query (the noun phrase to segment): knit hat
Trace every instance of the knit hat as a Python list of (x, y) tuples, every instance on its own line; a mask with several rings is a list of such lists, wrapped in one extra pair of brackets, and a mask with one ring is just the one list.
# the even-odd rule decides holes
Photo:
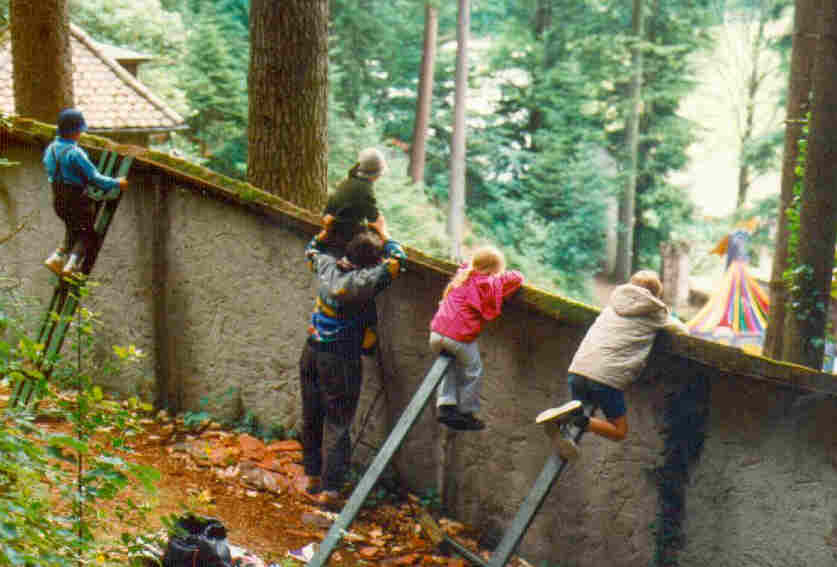
[(63, 137), (72, 135), (78, 132), (83, 132), (87, 131), (87, 125), (83, 115), (79, 110), (72, 108), (71, 108), (60, 111), (57, 122), (59, 135)]
[(376, 147), (372, 147), (361, 150), (358, 156), (358, 172), (370, 176), (376, 176), (384, 173), (387, 168), (386, 161), (382, 153)]

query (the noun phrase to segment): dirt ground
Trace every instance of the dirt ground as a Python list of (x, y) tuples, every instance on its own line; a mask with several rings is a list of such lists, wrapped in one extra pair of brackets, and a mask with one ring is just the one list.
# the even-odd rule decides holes
[[(197, 435), (180, 431), (167, 435), (170, 425), (156, 420), (146, 424), (146, 432), (134, 445), (134, 461), (155, 467), (161, 474), (153, 515), (158, 518), (188, 510), (220, 519), (227, 528), (229, 543), (248, 550), (268, 564), (297, 565), (302, 564), (288, 557), (287, 552), (324, 539), (332, 520), (340, 510), (324, 510), (308, 502), (297, 489), (302, 477), (301, 452), (293, 450), (276, 453), (267, 448), (281, 443), (263, 445), (251, 436), (210, 429)], [(447, 556), (436, 548), (418, 522), (416, 505), (397, 501), (363, 508), (349, 528), (350, 532), (331, 557), (329, 564), (336, 567), (363, 565), (445, 565), (464, 567), (467, 563), (454, 556)], [(478, 552), (473, 531), (458, 522), (441, 519), (443, 529), (473, 550)], [(208, 457), (196, 458), (195, 446)], [(350, 496), (350, 486), (343, 496)]]
[[(130, 442), (131, 451), (122, 458), (154, 467), (161, 475), (154, 495), (147, 495), (138, 488), (130, 488), (122, 497), (149, 504), (146, 520), (149, 534), (159, 533), (165, 539), (163, 518), (190, 512), (219, 519), (226, 526), (229, 544), (248, 551), (267, 565), (290, 567), (304, 564), (288, 556), (288, 552), (322, 541), (340, 509), (333, 511), (321, 509), (304, 498), (297, 487), (303, 478), (300, 444), (294, 440), (265, 443), (251, 435), (223, 430), (218, 424), (206, 423), (197, 430), (186, 428), (182, 422), (160, 412), (140, 420), (143, 431)], [(440, 551), (418, 521), (420, 503), (388, 493), (390, 497), (362, 508), (327, 564), (336, 567), (367, 565), (466, 567), (463, 558)], [(459, 542), (487, 559), (491, 553), (478, 549), (476, 533), (471, 528), (453, 520), (436, 517), (439, 527)], [(70, 432), (68, 424), (49, 419), (35, 418), (42, 427)], [(115, 537), (126, 528), (112, 519), (104, 531)], [(515, 556), (510, 566), (524, 567), (528, 564)], [(8, 392), (0, 392), (0, 399), (8, 399)], [(343, 496), (350, 496), (352, 487), (348, 486)]]

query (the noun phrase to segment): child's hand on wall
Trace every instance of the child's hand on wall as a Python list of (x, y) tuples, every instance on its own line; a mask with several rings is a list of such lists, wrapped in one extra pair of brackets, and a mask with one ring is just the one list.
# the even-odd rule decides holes
[(330, 214), (327, 214), (322, 217), (321, 223), (322, 222), (323, 229), (316, 235), (316, 239), (320, 242), (324, 241), (329, 237), (331, 229), (333, 225), (335, 220), (334, 216)]

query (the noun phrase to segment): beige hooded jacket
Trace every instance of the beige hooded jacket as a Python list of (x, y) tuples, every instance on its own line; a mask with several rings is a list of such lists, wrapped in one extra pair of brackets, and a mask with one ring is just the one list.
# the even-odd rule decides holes
[(586, 334), (572, 360), (569, 371), (618, 389), (623, 390), (638, 377), (643, 368), (658, 330), (663, 329), (678, 333), (689, 333), (686, 325), (671, 316), (668, 307), (645, 288), (630, 284), (624, 284), (615, 288), (610, 297), (610, 304), (602, 311)]

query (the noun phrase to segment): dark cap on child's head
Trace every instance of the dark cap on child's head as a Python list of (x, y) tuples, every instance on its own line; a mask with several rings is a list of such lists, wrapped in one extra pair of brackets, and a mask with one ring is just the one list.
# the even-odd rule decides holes
[(87, 125), (83, 115), (80, 111), (74, 108), (71, 108), (60, 111), (57, 122), (59, 135), (63, 137), (75, 134), (79, 132), (83, 132), (87, 131)]

